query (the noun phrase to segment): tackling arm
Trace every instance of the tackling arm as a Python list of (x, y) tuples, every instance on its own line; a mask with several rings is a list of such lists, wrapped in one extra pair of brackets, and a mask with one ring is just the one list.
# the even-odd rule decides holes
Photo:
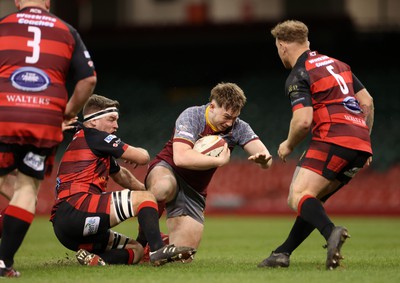
[(122, 155), (121, 158), (128, 162), (129, 163), (139, 165), (146, 165), (150, 160), (150, 156), (147, 150), (144, 149), (139, 147), (128, 146), (128, 147)]
[(127, 188), (131, 190), (145, 190), (145, 188), (144, 184), (137, 179), (128, 169), (124, 167), (120, 167), (120, 170), (116, 173), (110, 175), (110, 176), (116, 183), (122, 187)]

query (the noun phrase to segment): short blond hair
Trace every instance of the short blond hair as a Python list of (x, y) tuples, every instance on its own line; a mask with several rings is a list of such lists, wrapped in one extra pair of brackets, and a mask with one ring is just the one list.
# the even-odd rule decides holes
[(272, 36), (276, 39), (287, 42), (294, 42), (302, 44), (308, 41), (308, 35), (309, 31), (307, 26), (302, 22), (297, 20), (287, 20), (285, 21), (277, 24), (271, 31)]

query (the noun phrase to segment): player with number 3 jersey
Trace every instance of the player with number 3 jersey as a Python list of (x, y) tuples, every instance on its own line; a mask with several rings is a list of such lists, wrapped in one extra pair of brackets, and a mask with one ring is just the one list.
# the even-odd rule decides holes
[[(46, 173), (50, 173), (56, 148), (63, 139), (62, 128), (75, 121), (77, 115), (93, 92), (96, 82), (96, 76), (93, 63), (87, 50), (76, 30), (56, 16), (50, 13), (50, 0), (14, 0), (18, 11), (0, 19), (0, 188), (10, 172), (16, 172), (16, 182), (12, 199), (4, 213), (3, 230), (0, 248), (0, 277), (17, 277), (21, 274), (13, 268), (14, 256), (22, 242), (34, 217), (39, 187)], [(66, 83), (70, 70), (75, 80), (75, 87), (70, 99), (66, 87)]]

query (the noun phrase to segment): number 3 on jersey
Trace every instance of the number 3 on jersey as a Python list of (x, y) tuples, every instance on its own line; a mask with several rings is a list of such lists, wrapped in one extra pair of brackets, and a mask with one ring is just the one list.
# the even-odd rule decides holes
[(41, 36), (41, 32), (40, 28), (33, 26), (29, 26), (27, 31), (33, 33), (33, 40), (29, 40), (27, 41), (27, 45), (28, 47), (32, 47), (32, 55), (25, 58), (25, 62), (27, 63), (34, 64), (38, 62), (40, 54), (40, 46)]
[(335, 78), (338, 83), (343, 94), (345, 94), (345, 95), (349, 93), (349, 90), (347, 85), (344, 79), (341, 75), (336, 73), (333, 71), (333, 67), (332, 65), (328, 65), (326, 68), (331, 75)]

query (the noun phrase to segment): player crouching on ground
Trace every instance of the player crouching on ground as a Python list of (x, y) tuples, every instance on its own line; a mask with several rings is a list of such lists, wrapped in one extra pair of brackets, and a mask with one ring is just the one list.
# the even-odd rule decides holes
[[(144, 185), (133, 176), (129, 170), (119, 165), (115, 159), (121, 158), (132, 164), (139, 165), (146, 165), (149, 161), (149, 153), (144, 149), (131, 146), (125, 143), (115, 135), (118, 128), (119, 108), (119, 102), (98, 95), (93, 95), (86, 104), (83, 110), (84, 122), (77, 126), (77, 131), (62, 158), (57, 175), (56, 196), (56, 201), (52, 210), (51, 217), (55, 234), (61, 243), (66, 247), (77, 252), (76, 257), (81, 265), (135, 264), (139, 262), (143, 255), (143, 247), (134, 240), (110, 229), (128, 218), (137, 217), (139, 224), (149, 241), (150, 251), (150, 262), (157, 266), (168, 262), (188, 259), (196, 252), (193, 248), (170, 245), (165, 245), (160, 234), (157, 204), (154, 196), (149, 192), (145, 190)], [(113, 192), (107, 192), (107, 183), (110, 177), (122, 187), (127, 189)]]
[[(213, 88), (207, 104), (200, 106), (189, 107), (180, 114), (176, 121), (172, 137), (161, 151), (150, 164), (146, 180), (146, 188), (154, 194), (158, 202), (160, 216), (166, 206), (169, 242), (178, 245), (187, 246), (198, 249), (203, 233), (204, 214), (208, 185), (217, 169), (230, 161), (230, 151), (236, 146), (240, 146), (249, 155), (248, 159), (264, 169), (270, 168), (273, 159), (266, 147), (252, 129), (249, 124), (239, 118), (240, 113), (246, 102), (246, 97), (242, 89), (234, 83), (220, 83)], [(224, 138), (227, 143), (218, 157), (208, 156), (200, 153), (193, 149), (195, 143), (201, 138), (208, 135), (219, 135)], [(141, 230), (137, 240), (144, 245), (148, 239)]]

